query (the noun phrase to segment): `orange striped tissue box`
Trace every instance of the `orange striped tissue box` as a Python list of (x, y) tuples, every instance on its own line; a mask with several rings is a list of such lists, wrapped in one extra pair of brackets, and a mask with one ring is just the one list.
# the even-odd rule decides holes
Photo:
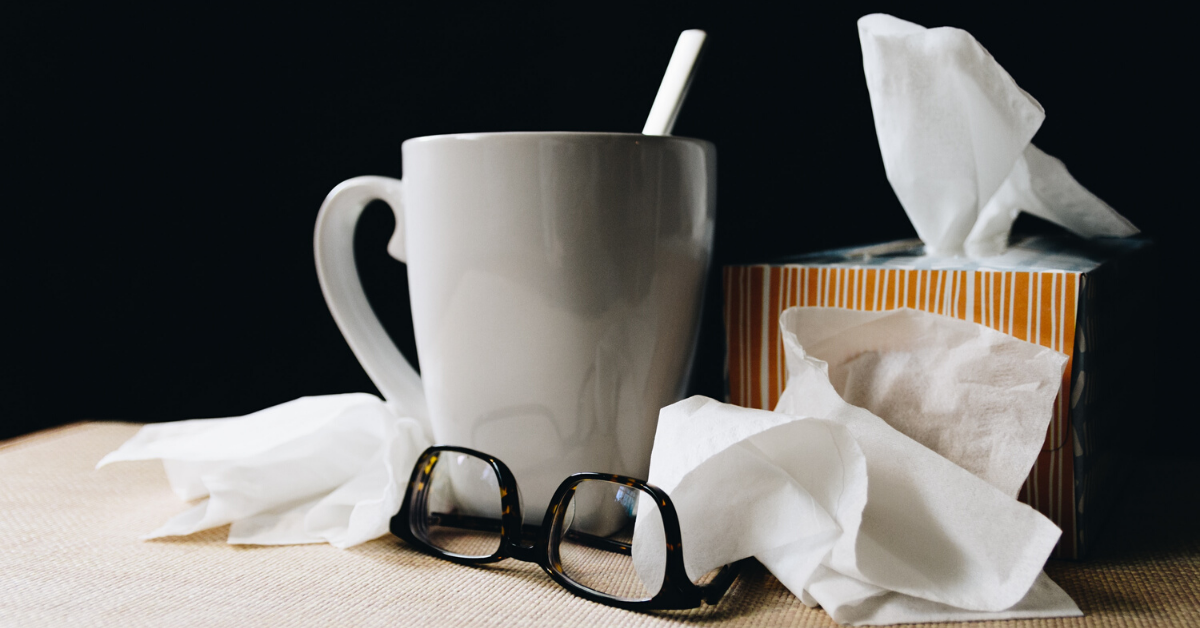
[(1120, 424), (1149, 383), (1149, 370), (1137, 360), (1138, 331), (1148, 325), (1150, 241), (1140, 238), (1094, 241), (1038, 236), (1014, 244), (1004, 255), (984, 260), (924, 257), (920, 241), (912, 240), (805, 255), (773, 263), (725, 266), (723, 275), (728, 401), (741, 406), (770, 409), (777, 403), (787, 379), (783, 345), (778, 326), (779, 315), (789, 307), (841, 307), (860, 310), (886, 310), (906, 307), (969, 320), (1070, 355), (1043, 448), (1018, 498), (1050, 517), (1064, 531), (1054, 556), (1064, 558), (1084, 558), (1118, 493), (1123, 461)]

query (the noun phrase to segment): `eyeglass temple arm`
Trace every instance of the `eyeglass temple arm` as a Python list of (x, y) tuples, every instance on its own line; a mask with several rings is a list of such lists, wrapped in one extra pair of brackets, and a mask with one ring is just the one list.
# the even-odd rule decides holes
[(710, 582), (699, 587), (706, 604), (715, 605), (726, 593), (744, 566), (752, 558), (747, 558), (724, 566)]

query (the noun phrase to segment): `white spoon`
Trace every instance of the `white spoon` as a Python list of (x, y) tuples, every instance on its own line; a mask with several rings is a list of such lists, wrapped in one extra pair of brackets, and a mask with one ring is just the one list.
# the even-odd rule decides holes
[(693, 78), (698, 58), (706, 38), (706, 33), (701, 30), (692, 29), (683, 31), (678, 40), (642, 133), (646, 135), (670, 135), (679, 111)]

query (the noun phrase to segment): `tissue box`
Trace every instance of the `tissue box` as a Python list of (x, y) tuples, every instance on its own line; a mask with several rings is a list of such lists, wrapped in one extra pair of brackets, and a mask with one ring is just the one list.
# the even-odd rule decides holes
[(862, 310), (883, 310), (907, 307), (972, 321), (1070, 355), (1044, 445), (1019, 497), (1062, 527), (1063, 534), (1054, 555), (1060, 558), (1084, 558), (1118, 493), (1125, 453), (1122, 432), (1137, 414), (1137, 400), (1148, 398), (1150, 371), (1138, 351), (1151, 330), (1152, 294), (1151, 242), (1143, 238), (1083, 241), (1076, 238), (1037, 236), (1014, 243), (1004, 255), (981, 260), (924, 257), (919, 239), (805, 255), (765, 264), (725, 266), (723, 275), (728, 401), (745, 407), (772, 409), (786, 384), (786, 365), (777, 320), (784, 309), (795, 306), (840, 307)]

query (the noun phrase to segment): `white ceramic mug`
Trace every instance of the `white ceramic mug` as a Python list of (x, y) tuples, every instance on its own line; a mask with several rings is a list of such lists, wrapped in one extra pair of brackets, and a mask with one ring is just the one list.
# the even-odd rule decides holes
[[(532, 513), (545, 507), (558, 483), (574, 471), (600, 471), (646, 478), (659, 409), (682, 397), (691, 365), (713, 239), (715, 208), (715, 147), (709, 142), (686, 138), (604, 133), (498, 133), (446, 135), (411, 139), (402, 144), (404, 179), (359, 176), (332, 189), (317, 218), (315, 248), (318, 275), (330, 310), (358, 360), (397, 414), (422, 419), (435, 442), (471, 447), (499, 457), (513, 470)], [(407, 263), (411, 309), (422, 373), (419, 377), (398, 352), (370, 308), (359, 283), (352, 248), (354, 227), (366, 203), (385, 200), (395, 212), (396, 229), (387, 249), (392, 256)]]

